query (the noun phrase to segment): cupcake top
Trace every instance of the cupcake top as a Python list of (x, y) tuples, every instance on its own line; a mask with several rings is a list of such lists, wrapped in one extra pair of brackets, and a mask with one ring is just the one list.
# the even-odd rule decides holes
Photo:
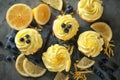
[(80, 2), (78, 4), (78, 13), (82, 19), (83, 19), (89, 22), (92, 22), (98, 19), (102, 16), (103, 10), (102, 1), (100, 0), (80, 0)]
[(69, 71), (71, 63), (70, 55), (67, 49), (63, 46), (61, 46), (57, 44), (50, 46), (47, 50), (47, 51), (43, 53), (42, 58), (43, 61), (46, 67), (49, 71), (56, 72), (60, 72), (64, 70), (65, 69), (67, 71)]
[(99, 55), (101, 50), (102, 50), (102, 47), (104, 43), (103, 39), (100, 35), (99, 33), (92, 31), (86, 31), (82, 33), (79, 35), (79, 37), (77, 43), (78, 43), (78, 47), (79, 51), (80, 51), (85, 55), (89, 57), (92, 56), (90, 57), (95, 57)]
[(54, 22), (53, 27), (53, 31), (56, 37), (60, 39), (65, 41), (68, 40), (69, 40), (76, 35), (77, 31), (78, 31), (79, 25), (76, 19), (74, 18), (70, 15), (62, 15), (58, 16), (58, 17)]
[(42, 47), (43, 41), (41, 35), (38, 33), (39, 32), (34, 29), (27, 28), (22, 30), (21, 30), (16, 34), (15, 39), (15, 43), (17, 47), (20, 51), (26, 55), (33, 54), (36, 52)]

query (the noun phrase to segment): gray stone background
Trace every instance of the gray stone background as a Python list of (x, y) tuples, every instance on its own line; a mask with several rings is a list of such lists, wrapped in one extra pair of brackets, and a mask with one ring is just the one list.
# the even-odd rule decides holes
[[(111, 27), (113, 31), (113, 38), (115, 46), (114, 50), (115, 56), (110, 58), (108, 62), (108, 66), (110, 62), (113, 61), (120, 66), (120, 0), (103, 0), (104, 12), (102, 17), (98, 20), (96, 21), (103, 21), (108, 23)], [(39, 0), (0, 0), (0, 41), (2, 41), (4, 45), (6, 41), (5, 37), (6, 35), (11, 29), (6, 22), (5, 16), (6, 14), (7, 9), (12, 5), (16, 3), (24, 3), (28, 5), (32, 8), (33, 8), (42, 2)], [(50, 73), (50, 72), (46, 74), (43, 77), (34, 79), (32, 78), (27, 78), (20, 76), (16, 70), (15, 69), (15, 65), (14, 67), (15, 61), (12, 61), (11, 63), (3, 61), (1, 62), (0, 63), (0, 80), (53, 80), (53, 79), (55, 75), (55, 73)], [(76, 14), (72, 15), (75, 17), (76, 17), (80, 25), (81, 29), (80, 28), (81, 32), (82, 32), (86, 30), (89, 30), (89, 25), (93, 23), (88, 23), (84, 21)], [(64, 2), (64, 4), (69, 4), (73, 6), (75, 11), (77, 8), (77, 6), (76, 6), (79, 0), (63, 0)], [(88, 80), (102, 80), (102, 79), (98, 77), (98, 76), (94, 74), (89, 74), (91, 75), (86, 75), (88, 76)], [(4, 49), (0, 47), (0, 54), (9, 55), (11, 55), (9, 51)], [(113, 74), (116, 78), (118, 80), (120, 80), (120, 71), (116, 70)], [(57, 11), (51, 8), (52, 12), (52, 15), (55, 16), (59, 15), (60, 13)], [(107, 80), (111, 80), (107, 78), (107, 74), (103, 71), (102, 71), (106, 76)], [(96, 63), (95, 65), (97, 65)], [(72, 80), (71, 78), (70, 80)]]

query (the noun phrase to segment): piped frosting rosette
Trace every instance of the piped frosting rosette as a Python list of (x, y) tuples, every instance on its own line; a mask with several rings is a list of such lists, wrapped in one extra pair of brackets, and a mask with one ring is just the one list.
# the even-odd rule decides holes
[(69, 40), (76, 35), (77, 31), (78, 31), (79, 25), (76, 19), (74, 18), (70, 15), (62, 15), (64, 16), (61, 15), (59, 16), (58, 17), (54, 22), (53, 27), (53, 31), (56, 37), (60, 39), (65, 41), (68, 40)]
[(92, 31), (86, 31), (82, 33), (79, 35), (79, 37), (77, 43), (78, 43), (78, 47), (79, 51), (80, 51), (85, 55), (89, 57), (92, 56), (90, 57), (95, 57), (99, 55), (101, 50), (104, 49), (102, 47), (104, 43), (103, 39), (100, 35), (99, 33)]
[(65, 69), (67, 71), (69, 71), (71, 63), (70, 55), (67, 49), (63, 46), (61, 46), (57, 44), (50, 46), (47, 50), (47, 51), (43, 53), (42, 58), (43, 61), (46, 67), (49, 71), (56, 72), (60, 72), (64, 70)]
[(78, 13), (82, 19), (83, 19), (89, 22), (92, 22), (98, 19), (102, 16), (103, 10), (102, 1), (100, 0), (80, 0), (78, 4)]
[(26, 28), (27, 29), (20, 30), (16, 35), (15, 39), (15, 43), (17, 47), (20, 51), (26, 55), (33, 54), (36, 52), (42, 47), (43, 41), (41, 35), (38, 33), (39, 32), (34, 29)]

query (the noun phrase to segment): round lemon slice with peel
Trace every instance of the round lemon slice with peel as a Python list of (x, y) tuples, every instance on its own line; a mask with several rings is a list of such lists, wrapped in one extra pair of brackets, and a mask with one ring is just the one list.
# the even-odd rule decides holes
[(112, 31), (110, 27), (107, 23), (103, 22), (95, 22), (97, 23), (93, 23), (90, 27), (97, 32), (101, 34), (102, 37), (108, 41), (110, 41), (112, 37)]
[(39, 5), (33, 9), (33, 14), (35, 19), (37, 23), (41, 25), (45, 25), (49, 20), (51, 15), (51, 12), (49, 6), (45, 4), (41, 4)]
[(55, 9), (56, 9), (60, 11), (62, 10), (63, 4), (63, 0), (42, 0), (43, 2), (48, 4)]
[(28, 5), (24, 4), (20, 3), (22, 4), (15, 4), (9, 8), (6, 14), (6, 18), (7, 22), (11, 28), (18, 30), (24, 29), (24, 28), (28, 27), (28, 26), (32, 21), (33, 17), (32, 12), (32, 10)]
[(77, 67), (82, 69), (86, 69), (94, 65), (95, 61), (90, 59), (86, 57), (84, 57), (78, 62)]
[(47, 70), (39, 66), (34, 64), (31, 62), (26, 58), (23, 62), (23, 67), (25, 71), (29, 76), (30, 74), (30, 77), (39, 77), (45, 74), (46, 71)]
[(29, 77), (29, 75), (24, 71), (23, 66), (23, 62), (25, 58), (24, 54), (21, 53), (17, 58), (16, 60), (15, 67), (18, 72), (19, 73), (23, 76), (25, 77)]

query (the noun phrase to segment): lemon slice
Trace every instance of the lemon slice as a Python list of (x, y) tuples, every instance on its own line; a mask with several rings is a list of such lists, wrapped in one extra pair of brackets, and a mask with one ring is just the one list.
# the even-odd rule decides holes
[(18, 30), (24, 29), (24, 28), (28, 27), (28, 25), (32, 22), (33, 16), (32, 14), (32, 10), (28, 5), (24, 4), (15, 4), (9, 8), (6, 14), (6, 18), (7, 22), (11, 28)]
[(15, 67), (18, 72), (19, 73), (23, 76), (28, 77), (29, 75), (24, 71), (23, 66), (23, 62), (25, 58), (24, 54), (20, 54), (17, 58), (16, 60)]
[(55, 77), (54, 80), (69, 80), (69, 79), (68, 75), (63, 74), (62, 72), (58, 72)]
[(63, 0), (41, 0), (44, 2), (48, 4), (55, 9), (59, 10), (60, 12), (62, 10), (63, 4)]
[(31, 62), (26, 58), (23, 62), (23, 67), (26, 73), (28, 74), (32, 77), (39, 77), (45, 74), (46, 71), (47, 70), (39, 66), (34, 64)]
[(92, 66), (93, 64), (94, 66), (95, 61), (90, 59), (86, 57), (84, 57), (78, 62), (77, 67), (82, 69), (86, 69)]
[(112, 37), (112, 31), (110, 27), (107, 23), (101, 22), (95, 22), (97, 23), (93, 23), (90, 27), (97, 32), (99, 32), (102, 36), (104, 38), (108, 41), (110, 41)]
[(49, 20), (51, 15), (51, 12), (49, 6), (45, 4), (41, 4), (39, 5), (33, 9), (33, 14), (35, 19), (37, 23), (41, 25), (45, 25)]

